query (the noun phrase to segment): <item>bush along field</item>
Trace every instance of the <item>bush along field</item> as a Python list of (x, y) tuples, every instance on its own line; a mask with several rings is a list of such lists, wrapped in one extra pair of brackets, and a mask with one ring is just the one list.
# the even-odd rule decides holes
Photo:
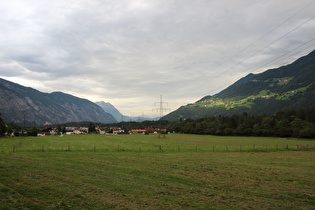
[[(315, 154), (312, 150), (315, 146), (315, 140), (260, 137), (228, 137), (170, 134), (163, 136), (139, 135), (73, 135), (36, 137), (0, 138), (0, 209), (112, 209), (217, 209), (263, 209), (267, 208), (276, 209), (312, 209), (315, 204)], [(309, 150), (298, 150), (297, 145), (308, 145)]]

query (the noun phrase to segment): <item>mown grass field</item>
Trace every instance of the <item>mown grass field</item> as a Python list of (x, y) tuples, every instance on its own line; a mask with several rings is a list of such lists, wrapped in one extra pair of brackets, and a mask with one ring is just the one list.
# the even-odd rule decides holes
[(315, 148), (315, 140), (306, 140), (275, 138), (237, 137), (224, 137), (172, 134), (159, 138), (155, 135), (122, 135), (117, 136), (95, 135), (82, 135), (15, 138), (0, 138), (0, 209), (158, 209), (314, 209), (315, 203), (315, 151), (296, 151), (296, 144), (308, 144), (310, 148)]

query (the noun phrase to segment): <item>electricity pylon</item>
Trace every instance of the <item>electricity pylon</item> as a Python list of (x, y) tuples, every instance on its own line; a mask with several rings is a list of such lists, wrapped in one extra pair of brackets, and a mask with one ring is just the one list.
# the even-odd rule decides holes
[(159, 108), (152, 109), (160, 112), (160, 120), (163, 116), (163, 111), (167, 111), (171, 109), (167, 108), (165, 108), (164, 109), (163, 104), (169, 105), (168, 104), (167, 102), (163, 102), (162, 99), (162, 95), (160, 95), (160, 102), (155, 102), (154, 106), (159, 105)]
[[(163, 116), (163, 111), (167, 111), (171, 109), (167, 108), (165, 108), (164, 109), (163, 104), (169, 105), (168, 104), (167, 102), (163, 102), (162, 99), (162, 95), (160, 95), (160, 102), (156, 102), (155, 104), (156, 105), (154, 106), (159, 105), (159, 108), (152, 109), (155, 110), (160, 111), (160, 120)], [(158, 137), (159, 139), (161, 134), (162, 134), (165, 139), (165, 132), (162, 133), (161, 126), (160, 124), (160, 131)], [(160, 151), (162, 151), (164, 150), (161, 150), (161, 146), (160, 149)]]

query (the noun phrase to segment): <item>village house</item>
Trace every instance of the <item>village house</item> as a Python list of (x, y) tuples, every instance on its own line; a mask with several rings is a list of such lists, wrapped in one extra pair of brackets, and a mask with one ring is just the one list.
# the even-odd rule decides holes
[(127, 132), (130, 134), (133, 133), (144, 133), (147, 131), (144, 129), (133, 129)]
[(167, 129), (158, 129), (150, 128), (146, 128), (144, 129), (134, 129), (129, 131), (129, 134), (134, 133), (158, 133), (158, 132), (166, 130)]
[(88, 133), (88, 128), (84, 127), (67, 127), (65, 128), (66, 132), (65, 134), (69, 134), (67, 135), (74, 134), (84, 134)]
[(112, 128), (113, 132), (113, 134), (117, 135), (118, 134), (122, 134), (126, 132), (120, 128)]
[(47, 128), (43, 129), (39, 134), (38, 132), (37, 136), (55, 135), (58, 134), (57, 130), (54, 128)]

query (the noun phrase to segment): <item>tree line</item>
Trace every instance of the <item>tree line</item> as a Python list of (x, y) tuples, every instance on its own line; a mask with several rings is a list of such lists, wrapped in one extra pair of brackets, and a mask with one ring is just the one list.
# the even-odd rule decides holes
[[(166, 120), (135, 122), (122, 122), (109, 124), (105, 124), (88, 122), (81, 122), (79, 126), (84, 126), (88, 127), (90, 133), (95, 130), (95, 126), (106, 127), (121, 127), (127, 134), (130, 129), (161, 128), (166, 129), (170, 132), (190, 134), (218, 135), (235, 136), (266, 136), (285, 137), (308, 138), (315, 138), (315, 106), (296, 109), (284, 109), (271, 116), (267, 115), (250, 115), (245, 112), (241, 115), (223, 116), (214, 116), (195, 119), (185, 119), (181, 118), (176, 122), (171, 122)], [(13, 131), (15, 136), (19, 135), (21, 128), (21, 126), (11, 123), (5, 123), (2, 119), (0, 113), (0, 136), (4, 136), (7, 131), (9, 133)], [(39, 129), (35, 127), (27, 129), (27, 135), (37, 135)], [(65, 124), (63, 127), (57, 125), (58, 132), (65, 132)], [(78, 123), (74, 123), (72, 126), (77, 126)], [(71, 127), (71, 123), (66, 125)]]
[(143, 129), (148, 127), (159, 128), (165, 128), (170, 132), (190, 134), (227, 135), (225, 136), (268, 136), (285, 137), (308, 138), (315, 138), (315, 107), (307, 107), (296, 109), (290, 108), (279, 111), (273, 115), (250, 115), (245, 112), (240, 115), (225, 116), (221, 115), (194, 119), (185, 119), (181, 118), (176, 122), (171, 122), (166, 120), (135, 122), (124, 122), (102, 125), (105, 126), (109, 126), (120, 127), (127, 131), (133, 129)]
[(246, 112), (241, 115), (223, 116), (216, 116), (200, 118), (195, 120), (191, 119), (183, 119), (170, 125), (167, 129), (173, 130), (178, 133), (201, 134), (222, 135), (231, 136), (235, 135), (240, 136), (269, 136), (286, 137), (309, 138), (315, 138), (315, 107), (306, 107), (308, 108), (292, 109), (287, 109), (279, 111), (274, 115), (270, 116), (264, 115), (248, 115)]
[(7, 134), (12, 134), (15, 136), (37, 136), (37, 135), (40, 131), (40, 129), (39, 129), (35, 126), (28, 128), (22, 128), (22, 126), (18, 124), (12, 122), (6, 123), (1, 117), (1, 112), (0, 115), (0, 137), (2, 137), (6, 135)]

